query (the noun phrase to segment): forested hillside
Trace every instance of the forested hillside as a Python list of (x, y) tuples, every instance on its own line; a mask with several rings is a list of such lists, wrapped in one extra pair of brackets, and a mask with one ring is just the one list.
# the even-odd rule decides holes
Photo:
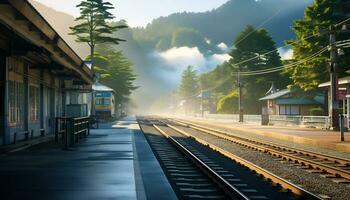
[[(246, 25), (252, 25), (256, 27), (260, 25), (267, 29), (278, 46), (282, 45), (285, 40), (293, 38), (294, 34), (290, 27), (293, 23), (293, 20), (302, 18), (305, 7), (313, 2), (312, 0), (236, 0), (230, 0), (219, 8), (209, 11), (201, 13), (176, 13), (166, 17), (161, 17), (154, 20), (145, 27), (139, 27), (122, 30), (118, 32), (118, 36), (128, 41), (116, 47), (123, 52), (127, 58), (133, 62), (137, 76), (136, 85), (141, 86), (134, 95), (143, 101), (135, 102), (142, 108), (150, 108), (153, 103), (159, 98), (159, 94), (171, 94), (173, 89), (177, 88), (182, 70), (189, 65), (193, 65), (196, 70), (200, 72), (207, 72), (213, 69), (219, 64), (228, 59), (227, 53), (233, 45), (233, 41), (237, 34), (243, 30)], [(34, 4), (51, 24), (55, 27), (71, 46), (84, 58), (88, 53), (88, 49), (83, 45), (75, 43), (73, 37), (69, 35), (69, 27), (75, 24), (73, 17), (40, 4), (34, 1)], [(54, 20), (58, 18), (65, 20)]]

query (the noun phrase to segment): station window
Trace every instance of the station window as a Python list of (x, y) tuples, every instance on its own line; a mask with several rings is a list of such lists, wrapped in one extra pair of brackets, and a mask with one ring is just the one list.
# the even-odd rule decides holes
[(14, 81), (9, 81), (9, 102), (8, 100), (9, 106), (8, 104), (9, 110), (9, 122), (12, 123), (17, 123), (22, 121), (23, 115), (23, 108), (24, 96), (24, 92), (23, 83), (18, 82)]
[(40, 95), (39, 92), (39, 88), (34, 86), (30, 86), (30, 119), (31, 121), (35, 121), (39, 120), (39, 99)]

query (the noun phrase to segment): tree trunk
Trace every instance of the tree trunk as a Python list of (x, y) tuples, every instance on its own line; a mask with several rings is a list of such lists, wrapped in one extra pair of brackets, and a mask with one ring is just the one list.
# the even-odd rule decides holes
[(91, 66), (91, 70), (94, 75), (95, 75), (94, 66), (94, 56), (95, 46), (91, 45), (93, 46), (90, 46), (90, 54)]
[[(91, 47), (90, 45), (90, 56), (91, 66), (91, 70), (93, 74), (94, 78), (95, 77), (94, 64), (94, 48), (96, 48), (92, 45)], [(94, 97), (95, 95), (94, 91), (92, 91), (91, 96), (91, 115), (94, 116), (96, 115), (95, 106), (95, 101)]]

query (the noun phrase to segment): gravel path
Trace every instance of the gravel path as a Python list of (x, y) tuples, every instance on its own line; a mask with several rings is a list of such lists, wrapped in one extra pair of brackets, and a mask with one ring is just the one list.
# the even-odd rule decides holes
[(209, 141), (209, 142), (249, 161), (254, 163), (259, 166), (293, 183), (301, 186), (307, 190), (316, 194), (318, 194), (324, 197), (330, 197), (336, 200), (342, 200), (349, 199), (350, 195), (350, 187), (344, 184), (339, 184), (335, 183), (328, 179), (322, 177), (317, 174), (310, 173), (295, 166), (290, 162), (285, 162), (277, 161), (275, 157), (256, 151), (246, 148), (240, 146), (220, 138), (192, 129), (181, 126), (175, 126), (175, 127), (204, 140)]
[[(279, 140), (274, 138), (270, 138), (265, 136), (263, 136), (245, 131), (235, 130), (233, 126), (232, 130), (231, 128), (223, 127), (220, 123), (214, 124), (210, 124), (203, 122), (196, 122), (191, 120), (187, 120), (194, 123), (200, 125), (211, 128), (215, 128), (215, 129), (233, 133), (239, 135), (243, 136), (247, 138), (252, 139), (259, 140), (263, 142), (270, 142), (287, 146), (316, 152), (326, 154), (328, 155), (350, 159), (350, 153), (335, 151), (337, 150), (328, 149), (305, 144), (301, 144), (287, 141), (283, 140)], [(224, 124), (222, 125), (226, 125), (228, 124)]]

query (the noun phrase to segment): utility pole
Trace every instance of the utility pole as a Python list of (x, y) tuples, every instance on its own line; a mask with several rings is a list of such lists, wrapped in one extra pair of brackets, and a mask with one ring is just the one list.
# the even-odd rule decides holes
[(243, 112), (243, 86), (242, 81), (240, 76), (240, 72), (238, 72), (238, 79), (239, 95), (239, 122), (243, 122), (244, 121)]
[(203, 100), (204, 102), (203, 95), (203, 90), (201, 86), (201, 117), (204, 118), (204, 105)]
[(329, 65), (330, 81), (330, 88), (329, 93), (330, 91), (329, 108), (329, 115), (331, 124), (331, 129), (334, 130), (338, 130), (339, 128), (339, 111), (338, 92), (338, 80), (337, 59), (337, 55), (338, 57), (336, 42), (336, 32), (334, 28), (331, 24), (330, 29), (330, 61)]

